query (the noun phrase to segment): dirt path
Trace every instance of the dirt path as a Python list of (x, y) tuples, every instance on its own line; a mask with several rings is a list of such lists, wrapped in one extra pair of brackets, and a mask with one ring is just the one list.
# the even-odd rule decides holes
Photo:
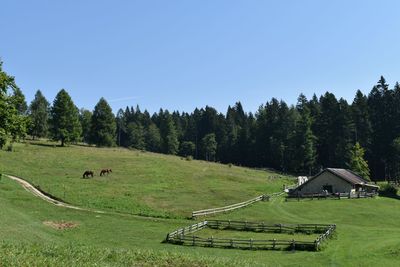
[(38, 197), (54, 205), (71, 209), (79, 210), (84, 211), (88, 211), (98, 213), (106, 213), (101, 211), (93, 210), (82, 208), (68, 204), (52, 198), (44, 194), (33, 186), (33, 185), (23, 179), (10, 175), (5, 175), (5, 176), (17, 182), (29, 192)]

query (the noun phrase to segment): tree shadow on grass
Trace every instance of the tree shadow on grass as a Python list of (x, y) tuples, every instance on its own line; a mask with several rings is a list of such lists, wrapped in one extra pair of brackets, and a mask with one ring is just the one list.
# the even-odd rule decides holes
[(36, 142), (23, 142), (26, 144), (38, 146), (47, 147), (62, 147), (61, 144), (50, 143)]

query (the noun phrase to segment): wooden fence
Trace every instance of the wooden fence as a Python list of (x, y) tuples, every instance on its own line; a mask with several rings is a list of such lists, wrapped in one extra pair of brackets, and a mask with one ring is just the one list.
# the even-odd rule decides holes
[(277, 197), (285, 193), (286, 192), (276, 192), (278, 193), (273, 193), (270, 195), (261, 195), (257, 197), (244, 202), (234, 204), (227, 206), (221, 207), (202, 210), (194, 211), (192, 213), (192, 218), (195, 218), (201, 216), (211, 215), (219, 213), (226, 212), (245, 207), (259, 201), (269, 201), (272, 197)]
[[(276, 224), (270, 225), (263, 223), (254, 222), (210, 220), (188, 226), (167, 234), (166, 242), (174, 244), (195, 246), (227, 248), (250, 249), (281, 249), (304, 250), (312, 250), (316, 251), (320, 249), (321, 244), (333, 234), (336, 228), (336, 225), (313, 224)], [(313, 233), (321, 234), (313, 241), (279, 240), (278, 239), (266, 240), (242, 239), (214, 238), (215, 237), (206, 238), (195, 236), (194, 233), (207, 227), (214, 229), (264, 232), (287, 233), (292, 233), (299, 232), (308, 234)]]
[(319, 200), (328, 199), (342, 199), (363, 198), (370, 198), (374, 197), (378, 195), (378, 193), (360, 192), (351, 192), (349, 193), (335, 193), (331, 194), (313, 193), (308, 193), (300, 195), (291, 195), (289, 194), (286, 199), (287, 200), (296, 200), (300, 201), (302, 199), (311, 199), (311, 200), (315, 199)]
[(195, 218), (201, 216), (212, 215), (218, 213), (230, 211), (241, 208), (245, 207), (259, 201), (264, 201), (269, 199), (269, 196), (263, 195), (261, 195), (257, 197), (244, 202), (238, 203), (223, 207), (214, 208), (202, 210), (194, 211), (192, 213), (192, 218)]

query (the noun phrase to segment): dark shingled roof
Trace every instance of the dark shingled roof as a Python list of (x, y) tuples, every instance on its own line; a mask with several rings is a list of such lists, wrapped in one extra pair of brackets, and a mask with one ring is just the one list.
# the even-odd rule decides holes
[(345, 179), (347, 181), (352, 184), (364, 184), (369, 183), (361, 177), (355, 173), (349, 170), (345, 169), (328, 168), (326, 170), (341, 178)]

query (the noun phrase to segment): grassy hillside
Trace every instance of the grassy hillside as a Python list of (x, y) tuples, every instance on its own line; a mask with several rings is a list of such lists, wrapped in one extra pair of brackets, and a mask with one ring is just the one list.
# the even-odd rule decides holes
[[(133, 200), (125, 207), (145, 207), (155, 214), (162, 214), (163, 202), (147, 202), (141, 193), (141, 184), (133, 181), (142, 175), (154, 182), (165, 179), (186, 185), (186, 190), (165, 184), (169, 191), (162, 191), (156, 186), (143, 183), (143, 189), (157, 201), (160, 193), (167, 203), (168, 212), (176, 217), (171, 219), (143, 217), (125, 214), (99, 214), (56, 207), (34, 197), (15, 182), (3, 177), (0, 181), (0, 266), (17, 265), (33, 266), (54, 265), (82, 266), (130, 266), (134, 265), (187, 266), (225, 266), (229, 265), (246, 266), (397, 266), (400, 261), (400, 219), (399, 200), (381, 197), (375, 199), (323, 200), (285, 202), (282, 197), (268, 202), (260, 202), (244, 209), (214, 217), (218, 219), (261, 221), (268, 223), (337, 223), (337, 233), (321, 252), (253, 251), (179, 246), (161, 243), (168, 231), (193, 223), (179, 215), (191, 210), (190, 206), (205, 207), (230, 203), (229, 197), (246, 199), (265, 190), (272, 191), (279, 188), (281, 181), (267, 179), (264, 172), (193, 161), (189, 162), (178, 158), (123, 150), (83, 148), (78, 147), (56, 148), (31, 145), (18, 145), (15, 153), (0, 152), (2, 168), (13, 174), (30, 177), (37, 183), (50, 188), (52, 192), (62, 196), (62, 192), (52, 188), (61, 180), (70, 188), (86, 188), (79, 191), (67, 191), (66, 198), (69, 202), (112, 210), (118, 210), (122, 201)], [(80, 172), (72, 175), (63, 164), (63, 157), (67, 166), (93, 166), (99, 162), (105, 167), (116, 168), (110, 165), (115, 163), (118, 168), (132, 166), (124, 172), (115, 171), (111, 177), (84, 181), (80, 179)], [(272, 234), (253, 233), (248, 235), (244, 232), (218, 232), (214, 230), (206, 230), (198, 235), (220, 237), (263, 238), (270, 238)], [(71, 222), (77, 227), (61, 230), (51, 228), (47, 222)], [(141, 197), (133, 198), (119, 197), (127, 187)], [(145, 176), (152, 172), (160, 171), (158, 179)], [(160, 165), (145, 165), (152, 160), (159, 159)], [(206, 195), (202, 201), (196, 201), (200, 191)], [(189, 173), (201, 170), (208, 167), (204, 173)], [(216, 189), (212, 187), (216, 174), (217, 178)], [(207, 183), (206, 189), (196, 189), (203, 185)], [(178, 208), (173, 205), (174, 199), (179, 203)], [(175, 175), (161, 170), (173, 170)], [(80, 199), (79, 194), (85, 195), (86, 200)], [(35, 157), (41, 161), (35, 166)], [(111, 198), (113, 189), (117, 193)], [(185, 180), (188, 175), (194, 179)], [(251, 180), (251, 186), (244, 182)]]
[[(250, 251), (175, 246), (161, 243), (167, 232), (190, 223), (183, 219), (157, 219), (125, 215), (103, 215), (55, 207), (31, 195), (14, 182), (3, 178), (0, 184), (0, 234), (1, 238), (0, 260), (3, 264), (8, 263), (16, 265), (42, 266), (46, 264), (64, 263), (70, 266), (90, 265), (111, 266), (129, 266), (133, 264), (164, 265), (192, 265), (285, 266), (397, 266), (400, 259), (400, 232), (398, 228), (400, 213), (397, 208), (400, 203), (398, 200), (384, 198), (352, 200), (338, 200), (297, 202), (285, 202), (281, 199), (270, 202), (262, 202), (245, 209), (216, 217), (219, 218), (261, 220), (267, 222), (284, 223), (305, 222), (336, 223), (338, 228), (336, 238), (330, 241), (322, 252)], [(58, 230), (45, 225), (45, 221), (65, 221), (77, 223), (77, 228)], [(245, 233), (238, 233), (243, 238)]]
[[(159, 217), (186, 217), (194, 210), (220, 206), (243, 201), (264, 193), (269, 193), (280, 191), (283, 183), (290, 183), (283, 179), (277, 179), (278, 174), (200, 161), (188, 161), (179, 157), (115, 148), (107, 149), (77, 146), (63, 147), (55, 147), (50, 143), (34, 143), (32, 144), (16, 144), (14, 152), (0, 151), (0, 171), (25, 178), (45, 191), (70, 203), (85, 207)], [(82, 175), (85, 170), (94, 170), (96, 175), (94, 179), (82, 179)], [(99, 173), (102, 168), (110, 168), (114, 171), (110, 176), (100, 177)]]

